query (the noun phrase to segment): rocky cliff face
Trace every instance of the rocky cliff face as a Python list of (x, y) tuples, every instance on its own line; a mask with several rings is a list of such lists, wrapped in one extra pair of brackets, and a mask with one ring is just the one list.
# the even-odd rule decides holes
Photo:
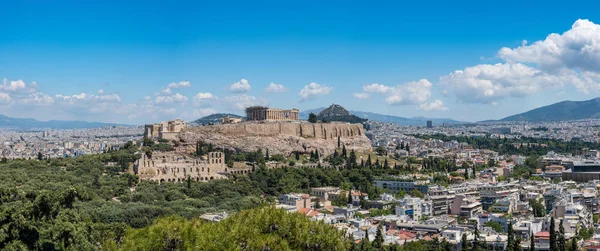
[(327, 155), (332, 154), (337, 147), (338, 135), (341, 142), (348, 149), (354, 149), (358, 151), (371, 151), (371, 142), (364, 134), (364, 130), (361, 124), (337, 123), (321, 123), (279, 122), (267, 122), (265, 123), (247, 123), (194, 127), (190, 127), (180, 133), (179, 137), (183, 143), (192, 149), (197, 141), (211, 143), (215, 146), (244, 151), (269, 150), (269, 154), (282, 154), (287, 155), (295, 151), (308, 152), (318, 149), (323, 154)]

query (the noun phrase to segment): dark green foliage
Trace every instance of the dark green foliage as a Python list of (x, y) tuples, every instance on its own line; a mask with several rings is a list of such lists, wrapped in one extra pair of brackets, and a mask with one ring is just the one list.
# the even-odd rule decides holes
[(308, 119), (309, 122), (312, 123), (316, 123), (318, 122), (317, 115), (313, 113), (310, 113)]
[(596, 149), (600, 148), (600, 143), (594, 142), (587, 142), (575, 140), (565, 141), (553, 139), (539, 138), (530, 138), (526, 137), (506, 139), (508, 138), (501, 139), (486, 137), (478, 137), (476, 138), (464, 136), (449, 136), (441, 134), (437, 134), (433, 135), (411, 135), (419, 138), (428, 139), (439, 139), (445, 141), (450, 141), (455, 140), (459, 142), (465, 142), (477, 149), (488, 149), (497, 151), (501, 154), (511, 155), (514, 154), (528, 156), (539, 156), (544, 155), (551, 151), (559, 153), (571, 153), (574, 155), (578, 155), (582, 154), (584, 149)]
[(554, 217), (551, 217), (550, 230), (550, 251), (558, 251), (557, 240), (556, 232), (555, 227), (555, 222)]
[(382, 226), (383, 225), (379, 224), (377, 230), (377, 232), (375, 240), (373, 242), (372, 247), (376, 249), (380, 249), (383, 247), (384, 239), (383, 235), (384, 235), (383, 231)]
[(353, 243), (342, 232), (322, 222), (310, 220), (300, 214), (289, 213), (284, 210), (267, 207), (265, 208), (242, 211), (218, 223), (205, 223), (197, 219), (191, 220), (186, 220), (179, 217), (171, 217), (160, 219), (153, 225), (140, 229), (129, 230), (123, 238), (122, 245), (112, 240), (104, 244), (110, 250), (243, 250), (349, 250)]
[(503, 231), (502, 225), (499, 222), (495, 221), (489, 221), (484, 224), (484, 225), (493, 229), (498, 233), (502, 233)]
[(563, 224), (563, 220), (561, 218), (559, 225), (559, 232), (557, 237), (558, 245), (558, 250), (561, 251), (566, 251), (567, 247), (566, 244), (565, 233)]

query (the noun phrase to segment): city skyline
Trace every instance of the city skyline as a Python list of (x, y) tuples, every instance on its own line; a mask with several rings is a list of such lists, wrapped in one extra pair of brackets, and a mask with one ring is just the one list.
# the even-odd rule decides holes
[[(590, 2), (583, 11), (577, 6), (554, 7), (551, 3), (518, 3), (520, 8), (467, 1), (464, 8), (438, 1), (439, 8), (430, 8), (431, 3), (384, 3), (368, 6), (350, 2), (321, 4), (309, 1), (300, 6), (288, 3), (268, 2), (250, 5), (246, 3), (181, 3), (175, 7), (151, 2), (145, 5), (113, 2), (74, 4), (65, 1), (50, 3), (20, 1), (6, 4), (7, 15), (0, 16), (0, 31), (7, 36), (0, 43), (0, 114), (15, 117), (29, 117), (41, 120), (82, 120), (128, 124), (139, 124), (179, 118), (189, 121), (217, 112), (243, 114), (244, 107), (257, 105), (307, 110), (338, 103), (349, 109), (397, 116), (449, 118), (469, 122), (501, 118), (564, 100), (585, 100), (600, 96), (600, 20), (593, 11), (598, 3)], [(530, 13), (534, 9), (543, 14)]]

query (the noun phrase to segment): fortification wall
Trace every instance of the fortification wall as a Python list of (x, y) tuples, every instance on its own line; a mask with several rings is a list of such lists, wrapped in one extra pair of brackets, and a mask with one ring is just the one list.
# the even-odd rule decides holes
[(347, 148), (351, 146), (360, 151), (371, 151), (371, 142), (364, 134), (364, 130), (361, 124), (337, 123), (319, 123), (281, 122), (267, 122), (265, 123), (246, 123), (193, 127), (189, 127), (179, 134), (181, 141), (189, 145), (194, 144), (198, 141), (202, 141), (207, 143), (211, 143), (216, 146), (246, 151), (253, 151), (259, 149), (269, 149), (272, 154), (289, 154), (294, 151), (307, 152), (317, 149), (321, 152), (327, 154), (333, 153), (337, 146), (338, 136), (342, 144), (346, 145)]

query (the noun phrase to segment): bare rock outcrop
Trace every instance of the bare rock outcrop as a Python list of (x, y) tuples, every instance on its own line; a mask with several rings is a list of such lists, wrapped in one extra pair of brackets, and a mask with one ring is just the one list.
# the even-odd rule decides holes
[(213, 144), (213, 146), (244, 151), (269, 150), (270, 155), (277, 154), (288, 155), (295, 151), (304, 152), (317, 150), (326, 156), (333, 153), (337, 147), (339, 137), (341, 144), (345, 145), (348, 150), (354, 149), (363, 152), (372, 150), (370, 140), (365, 136), (362, 124), (336, 123), (322, 123), (288, 122), (257, 122), (194, 127), (189, 127), (179, 134), (180, 139), (192, 152), (196, 142), (200, 141)]

